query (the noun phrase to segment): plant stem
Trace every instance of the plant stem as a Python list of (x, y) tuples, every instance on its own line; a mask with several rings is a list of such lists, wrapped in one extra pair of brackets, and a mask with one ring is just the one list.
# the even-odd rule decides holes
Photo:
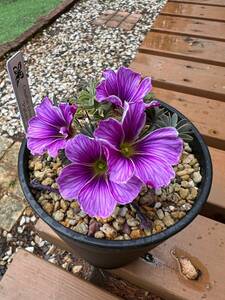
[(55, 189), (50, 186), (44, 185), (38, 182), (37, 179), (33, 179), (29, 184), (31, 188), (36, 189), (34, 190), (45, 191), (53, 192), (59, 194), (59, 190), (57, 189)]

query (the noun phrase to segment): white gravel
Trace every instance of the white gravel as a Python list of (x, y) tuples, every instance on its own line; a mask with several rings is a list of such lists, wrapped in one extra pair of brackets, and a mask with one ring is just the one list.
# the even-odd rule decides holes
[[(32, 97), (35, 104), (41, 101), (42, 98), (47, 95), (51, 96), (55, 95), (58, 101), (67, 100), (73, 97), (89, 79), (93, 78), (100, 77), (102, 70), (108, 67), (118, 68), (121, 65), (129, 65), (146, 33), (151, 27), (153, 21), (163, 6), (166, 2), (166, 0), (100, 0), (88, 0), (77, 2), (71, 10), (60, 17), (50, 26), (30, 41), (21, 49), (24, 54), (26, 63), (28, 69), (29, 81), (31, 88)], [(19, 115), (14, 95), (5, 68), (5, 60), (2, 67), (0, 64), (0, 135), (11, 136), (15, 137), (22, 132)], [(142, 17), (132, 31), (127, 32), (118, 28), (117, 29), (93, 25), (93, 21), (104, 11), (109, 9), (120, 10), (132, 12), (141, 13)]]

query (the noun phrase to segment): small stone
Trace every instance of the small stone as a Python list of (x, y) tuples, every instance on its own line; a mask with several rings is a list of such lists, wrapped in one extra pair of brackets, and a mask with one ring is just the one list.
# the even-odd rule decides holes
[(103, 239), (105, 236), (105, 234), (101, 231), (96, 231), (94, 235), (95, 238), (99, 239)]
[(187, 181), (182, 181), (181, 184), (182, 187), (187, 188), (189, 187), (189, 182)]
[(17, 232), (20, 234), (22, 234), (24, 230), (24, 228), (19, 226), (18, 228), (17, 226)]
[(163, 221), (166, 226), (169, 227), (173, 225), (174, 223), (174, 221), (170, 215), (165, 215), (162, 221)]
[(115, 219), (117, 216), (120, 210), (120, 209), (117, 205), (112, 215), (113, 218)]
[(144, 232), (146, 236), (150, 236), (152, 233), (151, 229), (147, 228), (143, 230), (145, 231)]
[(201, 172), (194, 172), (192, 176), (194, 182), (196, 183), (200, 183), (202, 179), (202, 177), (200, 173)]
[(88, 232), (88, 225), (86, 223), (82, 222), (80, 223), (78, 223), (75, 227), (74, 225), (73, 230), (79, 233), (86, 235)]
[(24, 212), (24, 215), (30, 217), (33, 215), (33, 212), (31, 207), (27, 207)]
[(27, 217), (25, 217), (26, 224), (30, 223), (30, 217), (25, 216)]
[(42, 241), (42, 239), (37, 235), (35, 235), (34, 240), (37, 245), (39, 245)]
[(83, 211), (81, 210), (78, 214), (81, 218), (84, 218), (88, 215)]
[(123, 234), (124, 240), (130, 240), (131, 239), (129, 235), (128, 234), (124, 234), (124, 236)]
[(122, 235), (120, 235), (118, 236), (113, 240), (124, 240), (124, 237)]
[(110, 222), (114, 219), (111, 217), (107, 217), (109, 218), (96, 218), (97, 221), (103, 224), (105, 224)]
[(189, 211), (192, 207), (192, 205), (188, 203), (186, 203), (182, 205), (181, 209), (185, 211)]
[(115, 229), (113, 227), (106, 223), (107, 224), (103, 224), (103, 226), (99, 229), (105, 234), (106, 238), (110, 239), (114, 239), (117, 235), (117, 233)]
[(8, 233), (6, 237), (7, 241), (8, 242), (12, 240), (13, 238), (12, 234), (10, 233)]
[(123, 225), (125, 222), (126, 221), (124, 217), (119, 216), (119, 217), (116, 218), (116, 220), (119, 224)]
[(143, 231), (139, 229), (135, 229), (137, 230), (132, 230), (130, 234), (131, 239), (137, 239), (143, 236)]
[(50, 258), (49, 257), (48, 262), (55, 264), (57, 263), (57, 259), (54, 257)]
[(33, 247), (29, 246), (31, 247), (27, 247), (24, 249), (31, 253), (35, 252), (34, 251), (34, 247), (32, 246)]
[(185, 169), (177, 172), (176, 175), (179, 176), (183, 176), (192, 174), (194, 171), (194, 169), (190, 168), (189, 169)]
[(189, 193), (189, 190), (184, 188), (181, 188), (179, 192), (180, 195), (182, 199), (186, 199)]
[(118, 231), (120, 231), (122, 229), (122, 225), (117, 222), (118, 221), (114, 221), (112, 224), (114, 228)]
[(154, 206), (155, 210), (156, 209), (160, 208), (162, 204), (160, 203), (162, 202), (156, 202)]
[(68, 204), (65, 200), (61, 199), (60, 201), (60, 205), (63, 211), (67, 210)]
[(94, 221), (89, 225), (88, 236), (92, 236), (97, 232), (95, 231), (99, 231), (100, 227), (100, 224), (96, 221)]
[(134, 227), (139, 225), (140, 223), (140, 221), (134, 218), (129, 218), (128, 220), (127, 218), (127, 223), (130, 227)]
[(171, 212), (175, 210), (175, 207), (171, 205), (170, 204), (169, 209)]
[(53, 182), (53, 179), (49, 177), (48, 177), (42, 181), (43, 186), (44, 185), (51, 186)]
[(50, 216), (52, 214), (54, 207), (52, 203), (48, 202), (44, 204), (43, 208)]
[(74, 211), (71, 209), (69, 209), (66, 213), (67, 217), (71, 219), (73, 219), (75, 216)]
[(159, 189), (155, 189), (155, 195), (160, 196), (162, 193), (162, 189), (160, 187)]
[(22, 216), (20, 222), (20, 226), (23, 226), (26, 222), (26, 220), (24, 216)]
[(33, 215), (30, 219), (33, 224), (36, 220), (36, 217)]
[(183, 218), (186, 214), (185, 212), (181, 211), (173, 211), (175, 212), (171, 212), (171, 216), (175, 219), (179, 219)]
[(124, 234), (128, 234), (129, 235), (131, 231), (131, 230), (127, 223), (126, 222), (123, 226), (123, 229), (122, 230)]
[(120, 208), (119, 214), (121, 217), (125, 217), (127, 213), (128, 210), (127, 207), (123, 206), (124, 207)]
[(38, 161), (34, 164), (34, 170), (36, 171), (40, 171), (42, 168), (43, 167), (42, 162)]
[(75, 274), (79, 273), (82, 269), (82, 265), (76, 265), (72, 267), (72, 273)]
[(57, 221), (62, 221), (64, 217), (64, 213), (60, 210), (57, 210), (57, 211), (53, 213), (53, 218)]
[(196, 187), (192, 187), (190, 191), (192, 191), (190, 193), (191, 199), (195, 199), (196, 198), (198, 193), (198, 189)]
[(164, 213), (162, 209), (158, 209), (156, 212), (159, 219), (162, 220), (164, 217)]

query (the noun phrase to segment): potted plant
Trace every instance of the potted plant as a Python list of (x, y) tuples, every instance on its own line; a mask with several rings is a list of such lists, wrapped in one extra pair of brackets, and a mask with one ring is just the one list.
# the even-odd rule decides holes
[(210, 156), (207, 147), (196, 127), (174, 108), (154, 98), (150, 92), (152, 87), (150, 78), (141, 79), (141, 75), (121, 66), (117, 71), (107, 70), (103, 73), (103, 78), (97, 85), (93, 83), (85, 90), (80, 93), (77, 99), (55, 106), (47, 96), (36, 109), (36, 115), (30, 120), (26, 137), (21, 146), (18, 165), (20, 182), (26, 199), (37, 214), (78, 254), (94, 265), (103, 268), (112, 268), (125, 265), (145, 253), (184, 228), (196, 217), (208, 197), (212, 180), (212, 169)]

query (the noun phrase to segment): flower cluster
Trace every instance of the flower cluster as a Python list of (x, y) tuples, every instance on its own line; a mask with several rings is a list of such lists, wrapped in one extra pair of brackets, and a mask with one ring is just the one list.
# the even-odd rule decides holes
[[(36, 109), (36, 116), (30, 120), (27, 135), (28, 147), (33, 155), (37, 154), (41, 155), (46, 151), (53, 157), (57, 156), (59, 150), (64, 148), (66, 157), (71, 163), (63, 168), (57, 180), (61, 195), (67, 200), (77, 200), (84, 211), (93, 217), (107, 217), (111, 215), (116, 205), (131, 203), (139, 194), (144, 184), (154, 188), (159, 188), (168, 185), (175, 176), (172, 166), (178, 164), (183, 147), (183, 142), (174, 127), (166, 127), (151, 131), (146, 116), (146, 111), (159, 105), (158, 101), (153, 101), (145, 104), (144, 98), (152, 89), (150, 78), (141, 79), (141, 75), (121, 66), (118, 71), (108, 70), (103, 73), (104, 78), (96, 88), (96, 100), (99, 104), (107, 102), (111, 103), (112, 116), (101, 120), (92, 119), (93, 123), (91, 127), (93, 131), (91, 137), (82, 133), (78, 128), (73, 129), (73, 120), (77, 109), (77, 105), (61, 104), (57, 108), (47, 97)], [(112, 113), (115, 109), (121, 112), (120, 118)]]

